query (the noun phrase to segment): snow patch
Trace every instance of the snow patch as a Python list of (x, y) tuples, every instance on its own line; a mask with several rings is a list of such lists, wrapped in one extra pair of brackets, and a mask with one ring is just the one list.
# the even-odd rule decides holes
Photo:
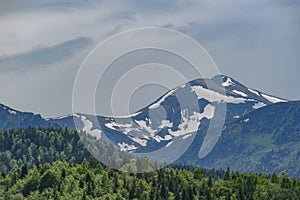
[(143, 147), (147, 146), (147, 140), (136, 137), (130, 137), (133, 141), (141, 145), (141, 146), (145, 146)]
[(186, 139), (191, 136), (193, 135), (191, 134), (187, 134), (183, 136), (182, 139)]
[(101, 137), (102, 131), (97, 129), (92, 130), (93, 126), (92, 122), (91, 121), (86, 118), (88, 117), (82, 116), (81, 117), (81, 121), (83, 122), (84, 126), (82, 130), (91, 135), (97, 138), (98, 139), (102, 138)]
[(162, 129), (166, 127), (170, 127), (169, 128), (173, 127), (173, 122), (172, 122), (168, 120), (163, 120), (162, 119), (161, 124), (158, 128)]
[(284, 102), (288, 102), (285, 100), (281, 99), (271, 96), (264, 94), (262, 94), (263, 97), (269, 101), (273, 103)]
[(128, 151), (137, 149), (138, 148), (133, 145), (130, 145), (124, 142), (121, 143), (118, 143), (118, 145), (121, 151)]
[(249, 91), (257, 95), (258, 96), (260, 96), (258, 92), (255, 90), (248, 88)]
[(112, 116), (109, 118), (127, 118), (134, 117), (140, 114), (142, 112), (140, 111), (129, 115), (119, 116)]
[(18, 113), (16, 111), (10, 110), (8, 109), (9, 114), (16, 115)]
[(79, 118), (81, 117), (77, 114), (73, 114), (74, 117)]
[(204, 109), (204, 112), (202, 113), (193, 112), (193, 114), (189, 116), (188, 115), (188, 110), (184, 109), (186, 110), (181, 111), (182, 121), (182, 122), (178, 127), (179, 130), (175, 131), (173, 131), (170, 129), (168, 129), (170, 135), (175, 136), (180, 136), (190, 132), (195, 132), (197, 131), (200, 124), (200, 120), (205, 117), (208, 119), (211, 119), (214, 115), (215, 111), (215, 107), (211, 106), (213, 105), (208, 104)]
[(171, 142), (169, 142), (166, 146), (166, 147), (170, 146), (173, 142), (172, 140)]
[(265, 106), (267, 105), (261, 102), (256, 102), (258, 103), (254, 104), (253, 109), (257, 109)]
[(168, 97), (174, 94), (175, 89), (174, 89), (170, 91), (160, 99), (159, 100), (159, 101), (153, 104), (148, 108), (150, 109), (155, 109), (159, 107), (166, 99)]
[(175, 115), (175, 110), (176, 109), (172, 108), (172, 111)]
[(151, 127), (147, 126), (146, 122), (141, 120), (142, 121), (139, 121), (135, 120), (135, 122), (139, 125), (141, 129), (147, 131), (149, 133), (150, 133), (151, 136), (155, 135), (155, 134), (157, 130), (153, 130)]
[(248, 118), (243, 120), (245, 123), (249, 122), (250, 119)]
[(247, 100), (244, 98), (238, 98), (230, 96), (227, 96), (223, 94), (221, 94), (217, 92), (209, 90), (201, 86), (193, 86), (192, 89), (196, 94), (199, 100), (200, 99), (205, 99), (209, 101), (209, 102), (213, 102), (224, 103), (224, 102), (229, 103), (240, 104), (238, 103), (243, 103)]
[(106, 123), (105, 126), (111, 129), (116, 130), (116, 129), (117, 128), (113, 127), (117, 125), (113, 122), (111, 123)]
[(234, 85), (234, 82), (229, 78), (227, 78), (226, 82), (223, 82), (222, 85), (223, 87), (227, 87), (231, 85)]
[[(63, 119), (71, 116), (73, 115), (68, 114), (70, 115), (65, 115), (54, 118), (55, 119)], [(74, 116), (76, 115), (75, 113)]]
[(113, 130), (120, 131), (126, 135), (133, 130), (136, 130), (132, 128), (132, 124), (131, 123), (127, 124), (124, 124), (118, 123), (114, 121), (113, 121), (109, 123), (105, 123), (105, 126)]
[(172, 139), (173, 137), (170, 135), (165, 135), (164, 137), (158, 136), (160, 135), (156, 135), (152, 138), (154, 139), (158, 142), (163, 141), (167, 141)]
[(232, 92), (233, 92), (244, 97), (249, 97), (244, 93), (242, 92), (237, 90), (233, 90)]

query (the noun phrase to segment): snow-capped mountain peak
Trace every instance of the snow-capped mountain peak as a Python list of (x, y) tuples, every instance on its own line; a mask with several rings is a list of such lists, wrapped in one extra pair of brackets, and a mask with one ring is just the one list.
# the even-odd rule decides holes
[(227, 95), (237, 95), (246, 98), (251, 99), (251, 98), (259, 101), (267, 105), (269, 104), (281, 102), (286, 102), (287, 100), (270, 95), (263, 93), (253, 89), (249, 88), (237, 81), (230, 77), (223, 75), (218, 75), (212, 78), (212, 80), (217, 84), (224, 87), (225, 90)]
[[(71, 119), (74, 118), (79, 122), (76, 128), (79, 128), (96, 137), (110, 141), (117, 147), (124, 151), (143, 152), (152, 151), (167, 145), (172, 145), (172, 141), (177, 138), (185, 139), (192, 133), (196, 133), (208, 125), (211, 119), (213, 119), (218, 105), (222, 104), (226, 104), (226, 120), (236, 120), (241, 117), (254, 110), (267, 105), (285, 100), (265, 94), (253, 89), (249, 88), (232, 78), (224, 75), (219, 75), (209, 79), (196, 79), (171, 90), (151, 104), (136, 112), (128, 116), (122, 116), (112, 117), (81, 115), (66, 118), (65, 120), (61, 119), (56, 119), (56, 123), (67, 126), (71, 126)], [(165, 119), (162, 115), (162, 111), (166, 113)]]
[[(242, 117), (248, 113), (264, 106), (286, 100), (269, 95), (247, 87), (230, 77), (223, 75), (218, 75), (210, 79), (197, 79), (175, 88), (168, 92), (151, 104), (132, 114), (127, 116), (108, 117), (106, 116), (96, 116), (78, 113), (50, 119), (44, 119), (40, 116), (29, 113), (23, 113), (0, 104), (0, 114), (6, 119), (10, 119), (15, 115), (21, 115), (27, 117), (26, 123), (21, 122), (7, 126), (3, 126), (2, 129), (10, 128), (13, 126), (25, 127), (26, 126), (65, 127), (72, 129), (79, 129), (95, 137), (109, 142), (123, 151), (144, 152), (153, 151), (168, 146), (174, 145), (173, 141), (177, 139), (184, 140), (188, 138), (193, 134), (202, 133), (209, 124), (214, 118), (218, 110), (218, 106), (223, 105), (226, 110), (226, 120), (236, 120)], [(35, 118), (34, 123), (30, 119)]]

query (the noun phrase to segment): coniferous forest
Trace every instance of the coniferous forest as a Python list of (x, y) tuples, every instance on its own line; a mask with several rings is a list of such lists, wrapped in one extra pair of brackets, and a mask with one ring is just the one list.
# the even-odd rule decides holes
[[(0, 199), (99, 199), (184, 199), (188, 200), (197, 199), (238, 199), (242, 200), (251, 199), (259, 200), (270, 199), (300, 199), (300, 180), (289, 178), (285, 172), (278, 174), (266, 174), (250, 172), (246, 174), (242, 174), (236, 171), (230, 172), (230, 165), (227, 170), (203, 169), (199, 167), (185, 166), (178, 164), (147, 173), (129, 173), (117, 171), (105, 166), (93, 158), (84, 147), (77, 132), (66, 129), (52, 129), (29, 128), (25, 129), (14, 129), (6, 131), (0, 131)], [(104, 151), (113, 151), (113, 147), (103, 144)], [(126, 156), (119, 153), (119, 157)]]

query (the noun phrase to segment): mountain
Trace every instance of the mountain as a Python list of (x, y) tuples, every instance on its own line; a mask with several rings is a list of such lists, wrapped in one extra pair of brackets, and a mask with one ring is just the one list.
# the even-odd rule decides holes
[(90, 134), (103, 139), (109, 141), (117, 147), (124, 151), (145, 152), (150, 152), (161, 148), (172, 142), (174, 138), (181, 137), (187, 137), (189, 133), (195, 133), (199, 130), (209, 125), (210, 121), (218, 122), (224, 120), (228, 121), (239, 118), (252, 111), (263, 106), (278, 102), (287, 101), (255, 90), (247, 87), (232, 78), (222, 75), (218, 75), (210, 79), (200, 79), (194, 80), (171, 90), (150, 105), (129, 116), (117, 117), (110, 117), (86, 115), (80, 113), (53, 119), (44, 119), (39, 115), (31, 113), (17, 111), (2, 105), (0, 109), (0, 115), (2, 122), (0, 126), (1, 129), (22, 128), (30, 126), (49, 127), (64, 127), (83, 130)]
[(189, 156), (192, 152), (193, 147), (203, 140), (203, 136), (199, 134), (195, 142), (185, 154), (180, 162), (192, 164), (198, 164), (204, 167), (215, 168), (230, 166), (231, 169), (246, 172), (250, 171), (270, 173), (274, 171), (278, 173), (285, 170), (291, 176), (296, 177), (300, 177), (300, 170), (299, 166), (300, 160), (300, 101), (294, 102), (289, 102), (273, 104), (259, 109), (244, 116), (233, 122), (226, 123), (223, 130), (222, 135), (213, 149), (205, 158), (199, 159)]
[(41, 115), (28, 112), (21, 112), (14, 109), (8, 107), (2, 104), (0, 104), (0, 128), (1, 130), (5, 130), (15, 128), (25, 128), (30, 126), (33, 127), (46, 127), (44, 128), (53, 127), (59, 127), (52, 124), (50, 123), (46, 120), (41, 117)]
[(78, 129), (84, 130), (88, 133), (110, 142), (124, 151), (140, 153), (145, 153), (154, 151), (171, 144), (175, 138), (180, 138), (184, 139), (192, 133), (197, 133), (198, 130), (205, 129), (213, 119), (215, 124), (223, 120), (228, 121), (237, 119), (261, 107), (286, 100), (271, 96), (245, 86), (232, 78), (223, 75), (219, 75), (209, 79), (200, 79), (194, 80), (171, 90), (150, 105), (129, 116), (117, 117), (108, 117), (77, 114), (56, 119), (50, 119), (49, 122), (57, 124), (71, 128), (75, 128), (74, 119)]
[[(174, 162), (198, 165), (206, 167), (224, 167), (230, 166), (241, 171), (253, 170), (269, 172), (273, 170), (280, 170), (285, 169), (286, 165), (282, 164), (278, 166), (269, 163), (271, 154), (266, 153), (281, 151), (274, 147), (281, 147), (272, 139), (276, 138), (277, 142), (285, 139), (286, 135), (278, 136), (280, 131), (288, 133), (292, 130), (292, 125), (279, 128), (279, 124), (290, 123), (286, 120), (295, 120), (296, 114), (292, 115), (288, 113), (282, 117), (280, 123), (276, 120), (294, 103), (289, 101), (249, 88), (230, 77), (223, 75), (218, 75), (210, 79), (196, 79), (171, 90), (148, 106), (130, 115), (121, 117), (114, 117), (96, 116), (78, 113), (57, 118), (44, 119), (39, 115), (20, 112), (4, 106), (0, 107), (1, 129), (20, 128), (28, 126), (51, 127), (64, 127), (81, 130), (100, 139), (112, 144), (120, 150), (142, 155), (146, 155), (151, 158), (166, 162)], [(270, 140), (264, 146), (264, 134), (268, 135)], [(283, 154), (279, 154), (279, 163), (284, 162)], [(296, 148), (284, 152), (297, 152)], [(298, 145), (297, 141), (291, 141), (294, 145)], [(297, 134), (297, 129), (293, 130), (293, 134)], [(246, 138), (244, 133), (249, 133)], [(297, 161), (297, 156), (293, 162)], [(256, 156), (257, 153), (262, 157)]]

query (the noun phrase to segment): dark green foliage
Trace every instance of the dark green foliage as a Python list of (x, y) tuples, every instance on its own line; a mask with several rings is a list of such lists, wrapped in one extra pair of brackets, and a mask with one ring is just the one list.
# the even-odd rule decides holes
[(203, 177), (203, 173), (201, 168), (197, 167), (194, 171), (194, 178), (197, 179), (201, 180)]
[(52, 188), (56, 186), (58, 184), (59, 180), (59, 174), (58, 176), (57, 172), (54, 171), (50, 169), (46, 171), (42, 176), (40, 182), (40, 188), (39, 186), (40, 191), (43, 191), (48, 188)]
[(224, 181), (228, 181), (232, 178), (230, 176), (230, 172), (229, 168), (228, 168), (225, 173), (224, 177)]
[(23, 166), (22, 170), (24, 175), (26, 175), (26, 168), (31, 168), (36, 165), (40, 165), (40, 163), (53, 162), (58, 160), (67, 161), (73, 163), (81, 163), (84, 157), (89, 158), (90, 156), (89, 152), (85, 150), (84, 146), (80, 140), (80, 138), (76, 131), (65, 129), (55, 129), (27, 128), (25, 129), (14, 129), (6, 131), (0, 131), (0, 172), (7, 173), (11, 170), (15, 170)]
[[(238, 172), (231, 172), (228, 167), (226, 172), (219, 170), (209, 170), (191, 166), (186, 166), (178, 164), (159, 170), (147, 173), (139, 174), (120, 172), (107, 167), (92, 158), (84, 148), (77, 133), (66, 129), (49, 129), (30, 128), (26, 129), (14, 130), (0, 132), (0, 154), (1, 158), (0, 163), (2, 174), (0, 178), (0, 199), (123, 199), (184, 199), (188, 200), (197, 199), (209, 200), (218, 199), (240, 200), (287, 199), (300, 199), (300, 180), (291, 178), (284, 172), (279, 175), (274, 173), (270, 176), (254, 173), (242, 174)], [(148, 161), (145, 157), (143, 160), (137, 160), (137, 167), (148, 167)], [(118, 151), (113, 155), (122, 156)]]
[[(77, 131), (61, 128), (56, 129), (50, 128), (46, 129), (40, 128), (28, 128), (24, 129), (14, 129), (6, 131), (0, 131), (0, 157), (0, 173), (4, 176), (10, 171), (15, 171), (21, 167), (22, 177), (27, 174), (27, 170), (32, 168), (35, 166), (39, 169), (41, 164), (49, 162), (49, 163), (57, 161), (65, 161), (78, 164), (91, 159), (92, 164), (96, 166), (99, 162), (94, 160), (83, 144)], [(111, 163), (113, 162), (120, 167), (123, 163), (118, 160), (125, 161), (133, 158), (123, 152), (119, 152), (110, 145), (105, 144), (104, 142), (99, 142), (101, 143), (100, 147), (104, 155), (113, 155), (111, 158), (116, 160), (106, 161), (106, 163)], [(150, 168), (151, 164), (147, 158), (141, 158), (143, 159), (138, 159), (130, 165), (126, 164), (122, 169), (134, 168), (143, 169)], [(224, 171), (212, 169), (213, 170), (201, 169), (199, 167), (200, 173), (196, 175), (199, 179), (202, 175), (210, 176), (215, 179), (222, 178), (224, 175)], [(190, 171), (197, 171), (195, 166), (192, 166), (177, 164), (170, 166), (174, 169), (182, 170), (183, 169)], [(92, 138), (84, 138), (89, 139), (93, 142)]]
[[(225, 174), (229, 174), (230, 179), (226, 180), (221, 179), (215, 180), (204, 176), (199, 179), (199, 167), (193, 173), (186, 170), (175, 170), (171, 168), (167, 168), (141, 175), (115, 171), (101, 165), (100, 163), (96, 164), (92, 161), (88, 161), (84, 160), (82, 164), (73, 164), (59, 161), (51, 164), (47, 163), (40, 166), (40, 169), (34, 168), (28, 171), (28, 173), (25, 177), (21, 177), (21, 170), (19, 173), (11, 172), (5, 177), (0, 177), (0, 198), (9, 199), (14, 199), (19, 196), (22, 199), (122, 199), (141, 199), (145, 200), (156, 199), (183, 199), (187, 200), (198, 199), (226, 199), (230, 200), (235, 199), (249, 199), (253, 200), (276, 199), (299, 199), (300, 195), (300, 179), (290, 179), (285, 172), (278, 177), (278, 183), (273, 183), (271, 175), (269, 179), (263, 174), (247, 173), (249, 174), (231, 173), (227, 170)], [(173, 187), (171, 183), (174, 183)]]
[(27, 175), (28, 171), (27, 164), (26, 164), (22, 166), (21, 171), (21, 178), (23, 178)]
[(271, 176), (271, 182), (274, 183), (278, 183), (278, 177), (276, 173), (277, 172), (273, 172)]

